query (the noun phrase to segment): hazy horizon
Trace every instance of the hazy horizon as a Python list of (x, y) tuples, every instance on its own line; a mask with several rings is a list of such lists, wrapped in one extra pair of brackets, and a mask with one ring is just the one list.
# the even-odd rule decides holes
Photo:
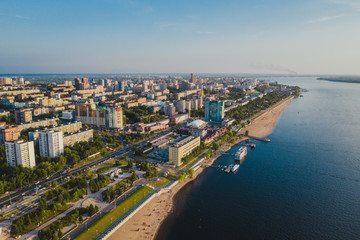
[(0, 73), (5, 74), (59, 74), (72, 73), (111, 74), (131, 73), (135, 74), (158, 73), (177, 73), (200, 72), (206, 73), (263, 74), (337, 75), (360, 75), (360, 70), (357, 65), (360, 60), (360, 49), (358, 45), (360, 33), (353, 28), (360, 23), (360, 0), (320, 0), (290, 1), (280, 0), (238, 1), (232, 0), (224, 2), (214, 1), (168, 1), (112, 0), (72, 1), (18, 0), (0, 2), (0, 26), (3, 36), (0, 40)]

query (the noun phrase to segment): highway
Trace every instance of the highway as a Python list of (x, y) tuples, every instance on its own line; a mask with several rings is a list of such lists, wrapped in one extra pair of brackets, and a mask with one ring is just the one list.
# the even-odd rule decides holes
[[(90, 168), (98, 164), (100, 164), (110, 159), (119, 157), (131, 151), (136, 147), (142, 146), (145, 142), (151, 141), (157, 138), (170, 132), (171, 130), (169, 129), (162, 132), (157, 133), (153, 136), (145, 140), (133, 145), (125, 147), (121, 149), (94, 161), (72, 170), (68, 171), (64, 169), (54, 174), (38, 184), (38, 186), (40, 185), (43, 187), (52, 182), (61, 180), (62, 178), (66, 178), (71, 173), (72, 175), (77, 173), (85, 169)], [(24, 195), (28, 196), (36, 193), (36, 184), (34, 183), (22, 188), (21, 192), (19, 189), (15, 192), (11, 193), (4, 197), (0, 198), (0, 209), (1, 209), (15, 202), (21, 201)]]

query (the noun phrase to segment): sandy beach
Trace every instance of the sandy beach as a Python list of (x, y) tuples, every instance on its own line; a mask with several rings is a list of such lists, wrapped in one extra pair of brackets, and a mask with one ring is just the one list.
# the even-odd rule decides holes
[[(153, 239), (156, 235), (157, 230), (161, 223), (172, 210), (173, 198), (180, 189), (189, 182), (195, 180), (198, 175), (201, 174), (204, 168), (199, 168), (195, 173), (193, 178), (188, 178), (184, 181), (177, 184), (169, 191), (164, 193), (154, 198), (140, 210), (130, 219), (124, 224), (113, 234), (108, 238), (109, 240), (126, 239)], [(265, 112), (257, 118), (247, 127), (240, 131), (243, 135), (247, 129), (251, 136), (264, 137), (270, 134), (275, 126), (278, 119), (282, 111), (291, 103), (291, 99), (288, 99), (272, 109)], [(246, 139), (245, 137), (230, 145), (226, 144), (223, 145), (220, 150), (226, 151), (235, 144)], [(216, 160), (219, 154), (208, 160), (203, 164), (210, 165)]]

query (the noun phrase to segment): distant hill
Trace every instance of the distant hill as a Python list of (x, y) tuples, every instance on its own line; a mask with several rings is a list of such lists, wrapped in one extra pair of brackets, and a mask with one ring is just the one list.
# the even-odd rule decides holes
[(356, 83), (360, 83), (360, 76), (337, 76), (335, 77), (320, 77), (316, 79), (318, 80), (322, 80), (338, 82)]

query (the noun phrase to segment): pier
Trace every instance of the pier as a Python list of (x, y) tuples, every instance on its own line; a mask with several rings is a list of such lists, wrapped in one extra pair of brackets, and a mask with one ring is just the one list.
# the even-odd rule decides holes
[(266, 142), (270, 142), (271, 140), (267, 138), (263, 138), (252, 136), (248, 136), (249, 138), (254, 139), (260, 141)]

